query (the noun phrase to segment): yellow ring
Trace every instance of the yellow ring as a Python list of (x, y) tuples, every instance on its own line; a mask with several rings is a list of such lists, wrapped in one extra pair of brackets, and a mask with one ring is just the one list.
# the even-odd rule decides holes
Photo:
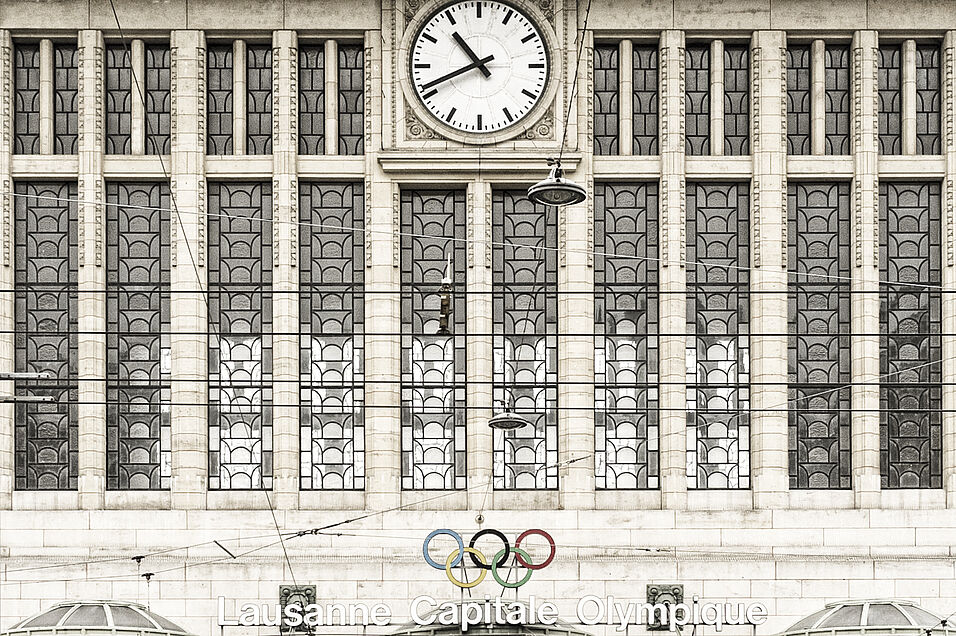
[[(456, 579), (452, 573), (451, 568), (451, 564), (459, 555), (459, 551), (457, 548), (446, 558), (445, 567), (445, 571), (448, 578), (452, 583), (461, 588), (471, 588), (476, 586), (482, 582), (487, 574), (488, 570), (482, 569), (480, 574), (476, 580), (470, 583), (464, 583)], [(488, 564), (486, 557), (477, 549), (470, 547), (465, 547), (463, 552), (469, 553), (477, 557), (480, 562), (484, 565)]]

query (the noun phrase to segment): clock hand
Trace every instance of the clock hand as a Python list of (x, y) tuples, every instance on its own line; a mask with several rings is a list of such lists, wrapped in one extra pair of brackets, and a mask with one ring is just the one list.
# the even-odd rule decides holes
[(466, 72), (488, 63), (494, 59), (493, 54), (476, 61), (429, 82), (422, 86), (420, 90), (426, 90), (443, 82), (458, 76)]
[[(473, 50), (460, 35), (457, 31), (452, 34), (455, 40), (462, 48), (473, 63), (477, 63), (480, 61), (477, 55)], [(483, 63), (478, 67), (486, 78), (490, 76), (490, 71)]]

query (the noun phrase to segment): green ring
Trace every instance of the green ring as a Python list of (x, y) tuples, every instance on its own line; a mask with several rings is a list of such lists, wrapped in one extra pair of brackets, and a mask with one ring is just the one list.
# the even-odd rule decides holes
[[(529, 581), (533, 573), (533, 569), (527, 569), (527, 573), (523, 578), (516, 582), (512, 583), (502, 580), (498, 574), (498, 561), (504, 554), (506, 550), (502, 548), (494, 557), (491, 561), (491, 571), (494, 578), (497, 583), (506, 588), (519, 588)], [(531, 558), (529, 554), (523, 550), (516, 548), (511, 548), (511, 551), (521, 555), (526, 561), (530, 562)]]

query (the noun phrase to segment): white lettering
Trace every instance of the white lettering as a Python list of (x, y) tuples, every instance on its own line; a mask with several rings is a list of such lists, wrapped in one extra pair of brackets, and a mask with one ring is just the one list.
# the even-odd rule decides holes
[[(576, 613), (579, 621), (584, 625), (596, 625), (601, 622), (604, 617), (605, 610), (601, 599), (594, 595), (588, 595), (581, 598), (577, 604)], [(589, 605), (592, 606), (594, 611), (590, 614), (585, 611)]]
[(226, 619), (225, 614), (225, 598), (221, 596), (218, 599), (218, 624), (221, 626), (238, 626), (239, 622), (234, 619)]
[(755, 603), (748, 606), (746, 613), (748, 623), (756, 625), (765, 623), (767, 619), (767, 608), (761, 603)]
[(432, 597), (426, 595), (414, 598), (410, 610), (413, 621), (417, 624), (424, 626), (433, 624), (437, 615), (433, 614), (426, 617), (419, 613), (419, 607), (423, 602), (427, 602), (430, 610), (435, 608), (436, 604), (436, 600)]

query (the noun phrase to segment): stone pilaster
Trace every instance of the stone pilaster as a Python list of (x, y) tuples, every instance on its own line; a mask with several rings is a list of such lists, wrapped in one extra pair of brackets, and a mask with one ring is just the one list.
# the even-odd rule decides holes
[(758, 31), (753, 34), (751, 49), (752, 150), (751, 219), (751, 382), (759, 389), (751, 391), (751, 463), (754, 506), (758, 508), (780, 508), (786, 505), (789, 486), (788, 461), (788, 347), (787, 254), (786, 139), (786, 34), (782, 31)]
[[(623, 39), (619, 44), (619, 94), (618, 99), (619, 155), (633, 155), (633, 135), (633, 42), (629, 39)], [(588, 152), (593, 153), (593, 143)]]
[(577, 93), (578, 147), (582, 149), (582, 161), (572, 177), (587, 189), (587, 198), (580, 204), (558, 209), (559, 225), (558, 320), (558, 376), (562, 381), (558, 390), (559, 416), (559, 461), (563, 464), (559, 472), (560, 507), (567, 509), (588, 509), (594, 506), (594, 353), (594, 331), (593, 274), (593, 227), (594, 205), (593, 166), (594, 133), (593, 110), (593, 32), (582, 33), (588, 53)]
[(468, 385), (468, 413), (467, 428), (469, 508), (478, 509), (491, 506), (493, 502), (493, 434), (488, 422), (493, 415), (493, 342), (489, 334), (493, 333), (491, 214), (491, 184), (484, 181), (471, 182), (467, 195), (468, 215), (468, 284), (467, 309), (468, 313), (467, 366), (468, 377), (473, 380)]
[(273, 383), (274, 488), (277, 507), (295, 509), (298, 502), (299, 479), (298, 382), (299, 378), (298, 299), (298, 249), (297, 120), (298, 106), (297, 69), (298, 55), (296, 32), (283, 30), (273, 33), (273, 156), (273, 211), (274, 259), (273, 282), (274, 291), (273, 310), (274, 331), (273, 346)]
[(338, 153), (338, 43), (333, 39), (328, 39), (324, 44), (324, 53), (325, 63), (324, 67), (325, 79), (325, 124), (324, 128), (325, 140), (325, 154), (334, 155)]
[(721, 40), (715, 39), (710, 44), (710, 143), (711, 155), (719, 156), (724, 154), (724, 46)]
[[(0, 372), (14, 372), (14, 266), (12, 254), (14, 203), (11, 170), (13, 141), (13, 48), (9, 30), (0, 30), (0, 229), (0, 301)], [(14, 404), (1, 404), (0, 409), (0, 510), (11, 508), (14, 486)], [(1, 381), (0, 393), (13, 394), (13, 381)]]
[(855, 336), (852, 340), (852, 406), (854, 414), (852, 425), (852, 479), (856, 507), (867, 508), (880, 506), (880, 468), (879, 365), (879, 304), (878, 143), (878, 106), (877, 83), (878, 61), (878, 36), (876, 31), (867, 30), (855, 32), (852, 45), (853, 64), (852, 149), (854, 156), (853, 200), (853, 231), (852, 330)]
[(145, 139), (147, 135), (146, 129), (144, 95), (146, 90), (145, 79), (145, 49), (143, 40), (135, 39), (130, 42), (131, 88), (131, 104), (130, 131), (131, 155), (142, 155), (145, 151)]
[(246, 147), (247, 135), (247, 69), (246, 44), (244, 40), (237, 39), (233, 43), (233, 155), (245, 155), (247, 151)]
[(103, 167), (104, 139), (104, 42), (100, 31), (84, 30), (79, 32), (78, 51), (78, 161), (79, 227), (78, 247), (79, 259), (77, 312), (78, 316), (78, 481), (80, 508), (95, 509), (103, 507), (105, 494), (106, 440), (106, 396), (105, 287), (106, 283), (104, 241), (106, 230)]
[[(943, 85), (942, 106), (943, 151), (946, 163), (945, 192), (943, 211), (943, 256), (942, 281), (944, 290), (956, 289), (956, 242), (953, 237), (956, 232), (956, 31), (947, 31), (943, 42), (942, 69)], [(942, 297), (942, 342), (943, 476), (947, 507), (956, 507), (956, 334), (956, 295), (943, 292)]]
[[(398, 184), (391, 182), (378, 163), (378, 152), (381, 148), (381, 70), (382, 56), (380, 31), (366, 32), (365, 62), (366, 66), (365, 105), (366, 216), (365, 220), (366, 280), (366, 454), (366, 507), (372, 509), (388, 508), (400, 502), (401, 431), (400, 392), (401, 355), (400, 328), (400, 254), (399, 249), (400, 213), (400, 193)], [(330, 65), (329, 52), (338, 50), (326, 44), (326, 69)], [(327, 101), (326, 138), (329, 151), (328, 105)], [(326, 92), (331, 91), (327, 75)]]
[(916, 40), (909, 39), (904, 41), (901, 48), (902, 68), (902, 97), (901, 102), (902, 128), (901, 132), (902, 154), (907, 155), (915, 155), (917, 146), (916, 127), (917, 97), (916, 64)]
[(208, 399), (207, 366), (207, 307), (203, 294), (207, 286), (205, 270), (206, 244), (205, 130), (205, 53), (205, 40), (202, 31), (178, 30), (171, 33), (171, 76), (173, 91), (171, 97), (171, 186), (175, 208), (171, 220), (171, 343), (172, 459), (171, 498), (173, 509), (205, 508), (207, 486), (208, 424), (206, 403)]
[(814, 155), (825, 155), (825, 145), (826, 87), (825, 83), (826, 57), (825, 41), (818, 39), (813, 41), (811, 48), (811, 150)]
[(39, 154), (52, 154), (54, 145), (54, 87), (53, 74), (54, 58), (52, 41), (48, 39), (41, 39), (39, 49), (40, 59), (39, 82)]
[(660, 415), (660, 466), (662, 507), (668, 509), (684, 509), (687, 503), (685, 390), (686, 378), (685, 355), (686, 310), (685, 229), (685, 157), (684, 98), (685, 41), (683, 31), (666, 30), (661, 33), (659, 58), (660, 76), (660, 138), (661, 160), (660, 203), (660, 337), (659, 341)]

